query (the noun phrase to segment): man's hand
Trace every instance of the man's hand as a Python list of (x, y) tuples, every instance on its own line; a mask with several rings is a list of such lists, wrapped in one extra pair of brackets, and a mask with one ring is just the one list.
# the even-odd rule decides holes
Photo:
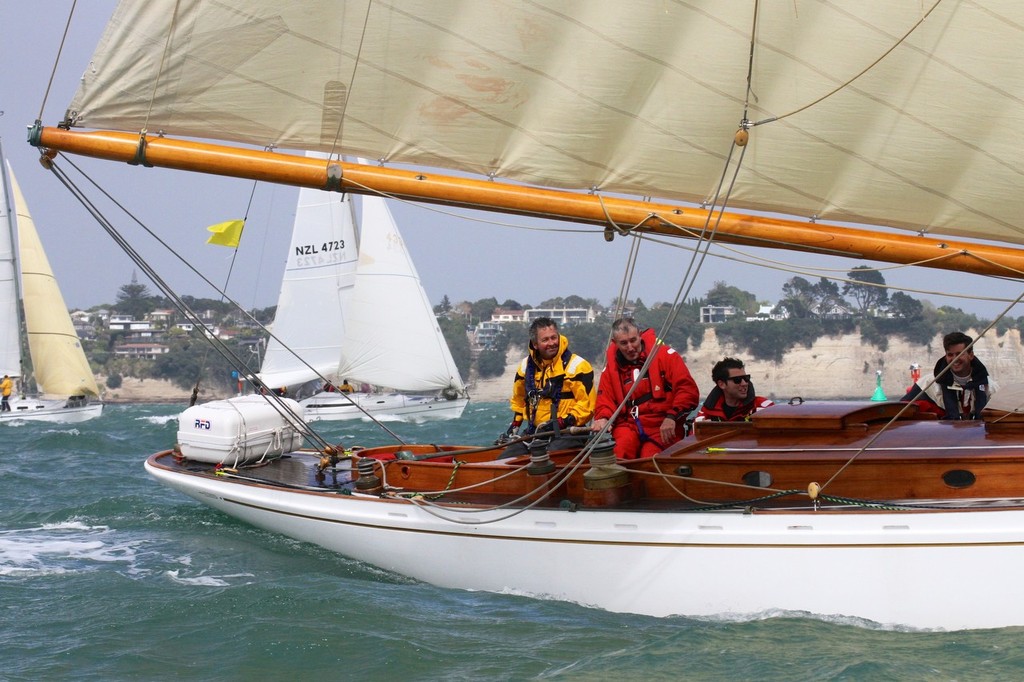
[(661, 443), (664, 445), (668, 445), (676, 440), (676, 421), (666, 416), (661, 425), (659, 431)]
[(511, 440), (516, 437), (515, 434), (520, 427), (522, 422), (518, 420), (513, 420), (513, 421), (504, 433), (500, 435), (494, 443), (496, 445), (501, 445)]
[(596, 433), (601, 431), (609, 421), (608, 419), (597, 419), (592, 422), (591, 431)]

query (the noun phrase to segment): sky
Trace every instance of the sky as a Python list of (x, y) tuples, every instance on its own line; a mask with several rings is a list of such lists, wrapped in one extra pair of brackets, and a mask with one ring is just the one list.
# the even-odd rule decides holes
[[(113, 0), (80, 0), (47, 99), (43, 102), (73, 0), (0, 0), (0, 143), (18, 178), (69, 308), (86, 308), (115, 301), (120, 287), (130, 282), (137, 268), (62, 185), (38, 163), (38, 151), (26, 142), (26, 129), (42, 113), (43, 124), (53, 125), (61, 119), (115, 4)], [(598, 228), (392, 201), (392, 209), (430, 300), (436, 304), (446, 295), (453, 302), (491, 297), (533, 305), (555, 296), (579, 295), (607, 305), (621, 292), (631, 241), (620, 237), (607, 244)], [(74, 157), (72, 161), (208, 279), (226, 288), (230, 297), (247, 308), (275, 305), (284, 266), (298, 189), (240, 180)], [(760, 249), (714, 247), (691, 283), (683, 284), (690, 267), (692, 242), (673, 241), (674, 246), (643, 243), (627, 296), (652, 303), (704, 295), (717, 281), (724, 281), (774, 303), (782, 296), (782, 284), (796, 274), (815, 282), (819, 276), (843, 275), (851, 268), (871, 262)], [(889, 286), (909, 288), (912, 296), (992, 319), (1024, 291), (1022, 284), (932, 270), (885, 266), (884, 276)], [(217, 299), (218, 293), (186, 270), (165, 250), (153, 247), (130, 217), (110, 209), (108, 216), (178, 293)], [(208, 225), (248, 215), (247, 227), (237, 254), (230, 249), (206, 244)], [(1004, 300), (963, 299), (929, 292), (939, 291)], [(139, 281), (157, 289), (139, 272)], [(1008, 314), (1024, 315), (1019, 305)]]

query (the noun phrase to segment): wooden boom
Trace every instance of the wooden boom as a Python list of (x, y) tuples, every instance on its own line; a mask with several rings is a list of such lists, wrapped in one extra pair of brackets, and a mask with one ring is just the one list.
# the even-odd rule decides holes
[[(274, 152), (242, 149), (229, 146), (115, 132), (74, 132), (61, 128), (39, 126), (30, 133), (30, 142), (49, 156), (63, 152), (128, 163), (169, 168), (306, 187), (367, 194), (383, 194), (408, 200), (606, 226), (606, 239), (612, 239), (614, 227), (674, 237), (696, 239), (708, 219), (706, 210), (554, 189), (545, 189), (421, 172), (312, 159)], [(1024, 276), (1024, 249), (904, 235), (737, 213), (722, 213), (714, 240), (731, 244), (803, 251), (1020, 279)]]

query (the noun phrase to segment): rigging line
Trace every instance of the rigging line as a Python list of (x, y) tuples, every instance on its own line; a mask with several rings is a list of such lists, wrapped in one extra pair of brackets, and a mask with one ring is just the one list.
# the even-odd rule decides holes
[(710, 485), (748, 490), (767, 491), (774, 493), (784, 493), (791, 492), (787, 489), (781, 489), (768, 486), (758, 486), (690, 476), (682, 476), (668, 473), (662, 470), (659, 462), (660, 456), (655, 456), (650, 459), (656, 471), (648, 471), (640, 469), (630, 469), (630, 473), (640, 476), (644, 476), (660, 478), (684, 499), (697, 504), (719, 504), (714, 502), (699, 500), (685, 494), (674, 485), (673, 480), (677, 480), (685, 482), (696, 482)]
[[(190, 405), (194, 405), (197, 400), (200, 382), (206, 370), (206, 363), (209, 356), (210, 346), (207, 345), (203, 355), (203, 359), (199, 364)], [(221, 291), (226, 292), (228, 288), (230, 280), (238, 253), (239, 247), (237, 244), (233, 249), (229, 267)], [(254, 180), (252, 188), (243, 219), (243, 231), (247, 221), (252, 205), (254, 196), (258, 181)], [(225, 295), (221, 294), (221, 300), (223, 303)]]
[[(523, 471), (529, 466), (529, 461), (519, 466), (510, 468), (507, 472), (501, 474), (495, 477), (456, 488), (448, 488), (440, 490), (421, 490), (409, 491), (405, 489), (392, 489), (393, 494), (401, 496), (428, 495), (434, 496), (442, 494), (458, 493), (471, 491), (481, 487), (490, 485), (496, 482), (506, 479)], [(408, 463), (401, 460), (394, 460), (386, 462), (381, 462), (382, 469), (393, 463), (397, 463), (401, 464)]]
[[(192, 322), (206, 334), (212, 344), (229, 364), (240, 368), (241, 362), (221, 340), (215, 338), (203, 322), (155, 271), (100, 212), (55, 164), (51, 164), (50, 169), (60, 181), (97, 221), (104, 230), (143, 271), (185, 317)], [(284, 419), (313, 442), (321, 441), (326, 446), (327, 442), (297, 421), (295, 415), (280, 400), (275, 398), (278, 404), (271, 403)]]
[[(694, 249), (689, 263), (681, 281), (671, 308), (662, 326), (659, 336), (664, 338), (672, 327), (681, 309), (680, 302), (686, 299), (695, 284), (713, 242), (723, 214), (736, 181), (745, 154), (746, 146), (742, 147), (718, 217), (709, 231), (715, 211), (715, 205), (722, 196), (722, 191), (737, 144), (735, 137), (726, 157), (712, 203), (709, 207), (706, 220), (698, 239), (698, 247)], [(599, 435), (608, 431), (610, 425), (614, 423), (638, 387), (640, 382), (634, 381), (620, 403), (602, 428)], [(652, 363), (657, 351), (656, 347), (650, 351), (640, 371), (640, 376), (644, 376)], [(753, 33), (756, 27), (756, 10), (755, 13), (755, 24), (752, 28), (751, 65), (748, 70), (748, 84), (752, 68), (753, 54)]]
[[(574, 228), (533, 226), (486, 219), (474, 216), (455, 210), (447, 210), (440, 206), (427, 204), (402, 197), (373, 188), (346, 177), (345, 182), (361, 189), (363, 194), (378, 196), (406, 205), (445, 216), (481, 224), (529, 231), (574, 234), (592, 234), (601, 230), (601, 227), (588, 227)], [(379, 167), (386, 167), (383, 161), (378, 161)], [(631, 228), (621, 228), (627, 230)]]
[[(778, 271), (815, 277), (823, 277), (827, 279), (845, 282), (853, 280), (834, 276), (825, 277), (821, 272), (832, 273), (840, 270), (796, 265), (752, 255), (721, 243), (716, 243), (717, 247), (743, 256), (733, 256), (710, 252), (711, 257)], [(886, 288), (899, 291), (978, 301), (990, 301), (1004, 303), (1014, 300), (1004, 297), (991, 297), (957, 293), (940, 290), (929, 290), (890, 284), (885, 284)], [(676, 241), (667, 241), (651, 235), (636, 235), (642, 239), (654, 242), (664, 246), (686, 250), (694, 250), (694, 248)], [(912, 267), (959, 255), (959, 253), (952, 253), (896, 267)], [(1010, 278), (988, 276), (1003, 281), (1010, 281)], [(672, 225), (686, 232), (686, 228)], [(659, 216), (662, 221), (668, 220)]]
[[(627, 262), (620, 285), (618, 297), (616, 305), (614, 319), (620, 319), (624, 314), (629, 292), (630, 286), (634, 273), (636, 261), (638, 255), (640, 240), (636, 239), (635, 234), (630, 244), (630, 251), (627, 257)], [(610, 342), (612, 334), (610, 329), (606, 342)]]
[[(244, 368), (244, 363), (221, 340), (217, 338), (202, 320), (130, 244), (103, 215), (101, 211), (76, 186), (57, 164), (51, 162), (50, 170), (125, 253), (167, 297), (185, 318), (199, 328), (208, 341), (228, 364), (239, 369)], [(325, 447), (330, 444), (304, 423), (297, 422), (294, 414), (275, 395), (271, 403), (282, 417), (313, 443), (320, 443)]]
[[(714, 214), (713, 203), (708, 212), (704, 226), (698, 238), (698, 246), (693, 250), (691, 258), (678, 289), (670, 311), (657, 335), (659, 339), (667, 336), (681, 310), (681, 303), (689, 295), (711, 247), (722, 216), (720, 211), (718, 221), (715, 221), (706, 239)], [(599, 432), (598, 436), (607, 433), (618, 418), (640, 385), (640, 381), (634, 381)], [(724, 163), (714, 199), (715, 203), (720, 196), (736, 146), (735, 138)], [(726, 197), (726, 202), (723, 202), (723, 210), (735, 183), (745, 150), (743, 146)], [(637, 376), (645, 376), (656, 354), (656, 349), (651, 349)]]
[(930, 7), (908, 31), (899, 38), (882, 54), (858, 73), (819, 98), (807, 104), (787, 113), (771, 117), (747, 124), (751, 127), (773, 122), (792, 116), (816, 105), (847, 87), (876, 66), (898, 47), (904, 43), (930, 15), (943, 0), (936, 0), (934, 4)]
[(363, 23), (360, 34), (359, 45), (354, 58), (354, 63), (350, 76), (345, 98), (343, 102), (335, 135), (329, 155), (333, 156), (342, 139), (347, 105), (350, 100), (355, 76), (359, 66), (361, 58), (361, 53), (364, 46), (371, 7), (373, 0), (367, 0)]
[[(864, 447), (851, 447), (791, 448), (764, 448), (750, 447), (742, 448), (709, 446), (706, 450), (707, 455), (713, 454), (790, 453), (806, 453), (877, 452), (917, 452), (924, 451), (931, 452), (935, 450), (935, 446), (881, 446), (876, 448)], [(951, 446), (943, 445), (941, 449), (945, 451), (979, 451), (1020, 450), (1020, 445), (999, 445), (989, 444), (985, 445)]]
[(73, 0), (65, 26), (46, 88), (43, 97), (40, 107), (39, 113), (36, 120), (41, 122), (45, 107), (62, 54), (69, 31), (71, 22), (77, 5), (77, 0)]
[(752, 90), (752, 83), (758, 21), (758, 17), (760, 6), (760, 0), (755, 0), (753, 6), (750, 42), (748, 61), (747, 86), (745, 91), (743, 117), (743, 121), (747, 121), (747, 116), (749, 109), (749, 103)]
[[(911, 262), (872, 267), (867, 269), (879, 271), (886, 271), (918, 267), (942, 260), (971, 253), (967, 251), (951, 251), (941, 255)], [(746, 257), (752, 259), (751, 264), (755, 261), (770, 264), (784, 265), (793, 268), (795, 272), (797, 267), (782, 261), (746, 253), (737, 246), (733, 246), (726, 243), (716, 243), (718, 247), (732, 252), (742, 254)], [(699, 239), (698, 233), (687, 227), (674, 223), (672, 217), (667, 217), (659, 213), (654, 216), (666, 226), (674, 228), (687, 237), (694, 239)], [(769, 246), (753, 248), (790, 247), (790, 243), (780, 240), (762, 238), (757, 240)], [(811, 254), (828, 254), (846, 257), (855, 260), (852, 256), (844, 252), (821, 248), (816, 248), (812, 251), (805, 252)], [(819, 272), (848, 272), (850, 268), (830, 268), (814, 266), (801, 266), (810, 271)], [(657, 240), (658, 236), (653, 234), (643, 235), (648, 239)], [(675, 242), (662, 242), (662, 244), (678, 246)], [(871, 260), (866, 256), (863, 260)]]
[[(525, 500), (547, 488), (545, 493), (528, 504), (505, 516), (487, 521), (479, 521), (474, 523), (492, 523), (509, 519), (540, 504), (552, 494), (585, 463), (607, 428), (607, 424), (599, 433), (591, 437), (577, 453), (566, 463), (549, 476), (540, 477), (535, 488), (519, 497), (501, 504), (484, 507), (479, 506), (474, 509), (455, 509), (445, 505), (440, 505), (426, 499), (402, 498), (419, 504), (428, 513), (438, 518), (455, 523), (468, 523), (435, 512), (427, 507), (431, 506), (452, 511), (494, 511), (508, 508)], [(514, 470), (519, 472), (530, 466), (528, 462)], [(385, 466), (383, 462), (381, 466), (382, 476), (386, 477)]]
[[(968, 255), (982, 262), (992, 265), (996, 265), (996, 262), (969, 251), (965, 251), (962, 255)], [(1014, 273), (1015, 275), (1024, 276), (1024, 271), (1011, 268), (1005, 265), (999, 264), (1002, 267), (1010, 272)]]
[(173, 11), (171, 14), (164, 46), (153, 82), (153, 86), (148, 104), (144, 123), (141, 132), (143, 137), (148, 129), (148, 125), (153, 109), (158, 89), (160, 85), (160, 79), (164, 72), (164, 66), (168, 57), (178, 21), (181, 0), (176, 0)]
[[(510, 519), (537, 506), (555, 493), (563, 482), (576, 472), (586, 459), (585, 455), (596, 441), (591, 441), (569, 463), (548, 477), (541, 477), (534, 489), (514, 499), (498, 505), (480, 506), (474, 509), (456, 508), (439, 504), (423, 498), (402, 498), (417, 505), (424, 511), (439, 519), (462, 525), (485, 525)], [(442, 514), (438, 510), (472, 513), (491, 512), (507, 509), (535, 495), (546, 487), (547, 489), (541, 495), (522, 507), (515, 508), (509, 513), (494, 519), (484, 520), (461, 520)], [(530, 464), (526, 463), (516, 471), (527, 468)]]
[[(742, 146), (730, 181), (723, 199), (722, 189), (733, 154), (737, 145), (734, 139), (730, 147), (713, 201), (709, 209), (707, 221), (698, 238), (699, 244), (703, 245), (694, 250), (694, 256), (678, 292), (672, 310), (666, 319), (664, 330), (670, 330), (680, 311), (680, 300), (684, 300), (690, 295), (698, 274), (701, 270), (716, 236), (718, 228), (736, 182), (745, 155), (746, 147)], [(714, 206), (720, 198), (722, 198), (721, 206), (718, 210), (718, 219), (715, 221), (709, 235), (706, 224), (711, 221), (715, 211)], [(683, 285), (696, 264), (696, 268), (689, 283), (683, 292)]]
[[(885, 424), (881, 428), (877, 434), (870, 439), (859, 451), (855, 453), (820, 487), (821, 492), (846, 469), (861, 453), (865, 451), (893, 425), (896, 421), (913, 403), (907, 402), (905, 406)], [(975, 337), (973, 341), (962, 350), (954, 359), (960, 358), (963, 354), (973, 350), (976, 343), (990, 331), (1018, 304), (1024, 299), (1024, 291), (1018, 298), (1007, 306), (1004, 310)], [(941, 371), (922, 389), (922, 394), (932, 387), (940, 377), (952, 372), (952, 361), (950, 361), (945, 368)]]
[[(122, 211), (146, 232), (146, 233), (212, 289), (218, 293), (244, 316), (261, 330), (276, 341), (322, 380), (328, 380), (283, 342), (269, 329), (258, 320), (247, 310), (218, 287), (149, 228), (130, 211), (97, 183), (68, 157), (61, 155), (76, 170), (98, 191)], [(371, 416), (361, 407), (355, 405), (366, 415), (398, 442), (404, 444), (404, 440), (380, 422)], [(247, 374), (251, 374), (245, 365), (239, 365), (238, 369), (245, 369)], [(200, 327), (206, 327), (200, 323)]]

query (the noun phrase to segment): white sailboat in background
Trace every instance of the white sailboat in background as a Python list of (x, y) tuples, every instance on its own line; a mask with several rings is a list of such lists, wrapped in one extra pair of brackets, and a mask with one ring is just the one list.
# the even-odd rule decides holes
[[(296, 387), (326, 378), (334, 388), (344, 381), (389, 388), (385, 392), (322, 390), (300, 401), (308, 421), (357, 419), (371, 415), (377, 419), (429, 420), (459, 418), (469, 401), (462, 380), (386, 201), (379, 197), (362, 197), (360, 221), (352, 197), (303, 188), (299, 195), (288, 258), (272, 331), (259, 378), (270, 388), (287, 387), (289, 395), (296, 395)], [(307, 154), (311, 157), (326, 159), (324, 155)]]
[[(0, 412), (0, 421), (23, 420), (68, 423), (85, 421), (101, 415), (103, 405), (98, 400), (99, 390), (38, 235), (35, 225), (10, 165), (5, 160), (4, 193), (9, 229), (0, 231), (0, 361), (0, 375), (6, 374), (23, 385), (10, 397), (10, 411)], [(43, 395), (35, 396), (26, 393), (24, 384), (31, 377), (25, 375), (21, 356), (19, 298), (25, 315), (24, 323), (33, 370), (31, 378)]]

